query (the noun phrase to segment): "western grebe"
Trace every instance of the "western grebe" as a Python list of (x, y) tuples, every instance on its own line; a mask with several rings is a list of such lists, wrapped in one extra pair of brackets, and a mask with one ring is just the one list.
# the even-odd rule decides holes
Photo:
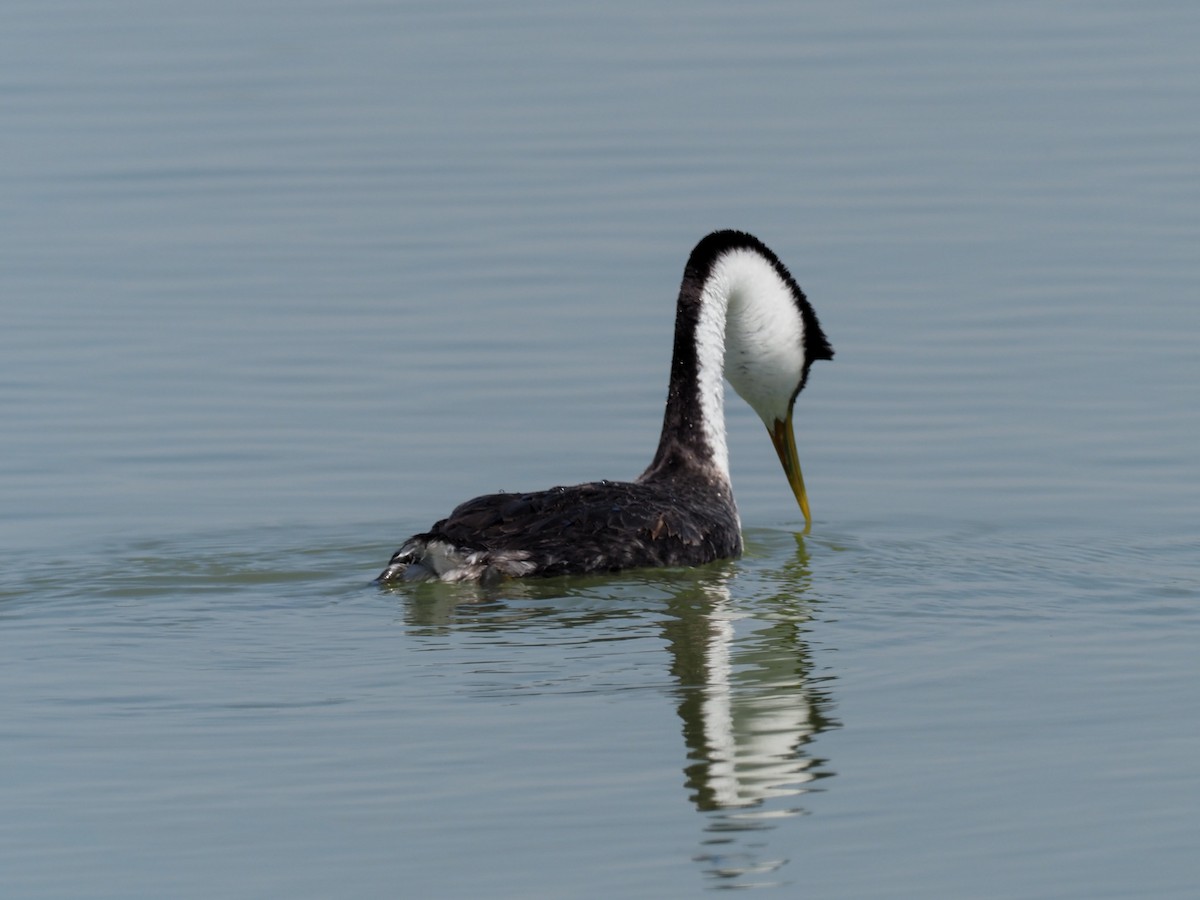
[(633, 482), (599, 481), (529, 493), (496, 493), (468, 500), (425, 533), (409, 537), (376, 580), (382, 582), (427, 580), (492, 582), (508, 577), (608, 572), (634, 567), (691, 566), (740, 555), (743, 543), (729, 476), (723, 379), (727, 379), (763, 420), (809, 528), (811, 515), (796, 450), (792, 419), (794, 403), (815, 360), (831, 360), (834, 352), (803, 292), (775, 254), (751, 234), (724, 229), (699, 241), (687, 261), (678, 298), (673, 356), (663, 426), (657, 451), (649, 467)]

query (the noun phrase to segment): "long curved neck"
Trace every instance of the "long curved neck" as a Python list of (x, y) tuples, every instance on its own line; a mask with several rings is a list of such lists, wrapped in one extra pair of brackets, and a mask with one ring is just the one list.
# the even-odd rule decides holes
[(712, 260), (701, 260), (698, 266), (693, 258), (685, 269), (678, 300), (673, 355), (662, 432), (654, 460), (638, 480), (644, 481), (685, 474), (729, 484), (729, 469), (724, 410), (724, 369), (726, 324), (729, 301), (728, 287), (712, 277)]

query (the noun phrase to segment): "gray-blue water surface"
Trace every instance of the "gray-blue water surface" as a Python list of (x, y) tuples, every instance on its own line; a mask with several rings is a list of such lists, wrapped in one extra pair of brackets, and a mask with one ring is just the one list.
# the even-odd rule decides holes
[[(0, 297), (0, 547), (0, 879), (5, 897), (673, 897), (733, 886), (804, 897), (1194, 897), (1200, 881), (1200, 477), (1200, 253), (1200, 7), (1190, 3), (618, 3), (114, 2), (8, 3), (0, 30)], [(471, 587), (382, 590), (369, 583), (399, 542), (473, 494), (638, 474), (658, 437), (678, 276), (692, 243), (718, 226), (753, 230), (787, 261), (818, 311), (838, 358), (817, 365), (797, 407), (799, 446), (817, 522), (808, 537), (759, 422), (731, 397), (731, 453), (748, 554), (704, 569)]]

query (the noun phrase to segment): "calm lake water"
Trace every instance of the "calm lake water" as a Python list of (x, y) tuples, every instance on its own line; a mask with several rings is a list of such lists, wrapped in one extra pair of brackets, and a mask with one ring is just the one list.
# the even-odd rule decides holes
[[(814, 898), (1185, 898), (1200, 890), (1200, 53), (1200, 7), (1193, 3), (617, 3), (113, 2), (9, 2), (0, 29), (0, 281), (4, 326), (0, 331), (0, 879), (5, 897), (684, 897), (727, 887)], [(816, 521), (808, 536), (759, 422), (735, 397), (729, 401), (732, 465), (747, 541), (746, 558), (697, 570), (467, 587), (382, 590), (369, 583), (401, 540), (476, 493), (637, 475), (649, 460), (660, 426), (678, 278), (693, 242), (718, 226), (752, 230), (782, 256), (814, 303), (838, 356), (816, 366), (797, 408), (798, 441)]]

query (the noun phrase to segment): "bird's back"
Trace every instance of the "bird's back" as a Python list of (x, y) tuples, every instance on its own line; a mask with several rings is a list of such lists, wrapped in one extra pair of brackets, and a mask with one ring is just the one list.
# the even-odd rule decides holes
[(412, 536), (394, 555), (379, 581), (438, 579), (448, 581), (490, 581), (505, 577), (593, 573), (640, 567), (690, 566), (740, 555), (741, 539), (737, 514), (729, 491), (703, 478), (690, 477), (640, 482), (601, 481), (528, 493), (488, 494), (463, 503), (427, 532)]

